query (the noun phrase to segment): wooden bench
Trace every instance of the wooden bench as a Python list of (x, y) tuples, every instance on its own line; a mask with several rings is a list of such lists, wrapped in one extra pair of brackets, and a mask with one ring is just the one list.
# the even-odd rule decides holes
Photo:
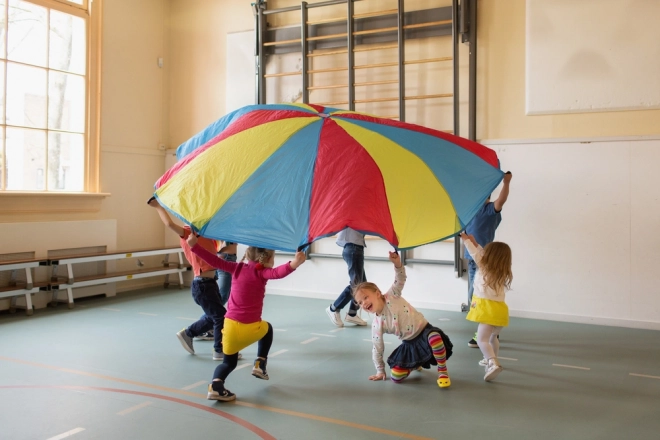
[[(183, 287), (183, 273), (191, 268), (185, 259), (183, 251), (180, 247), (146, 249), (105, 253), (96, 253), (48, 259), (48, 264), (53, 267), (52, 275), (49, 284), (49, 288), (52, 292), (51, 304), (55, 305), (60, 302), (67, 303), (70, 309), (74, 306), (73, 292), (73, 288), (105, 284), (121, 281), (165, 275), (166, 279), (163, 287), (168, 287), (170, 283), (169, 276), (176, 274), (178, 278), (178, 285)], [(161, 266), (146, 268), (137, 266), (134, 270), (112, 272), (76, 277), (74, 273), (74, 266), (81, 263), (114, 261), (135, 258), (146, 257), (165, 254), (165, 259)], [(60, 266), (66, 267), (66, 276), (58, 276), (57, 271)], [(170, 254), (176, 254), (177, 260), (170, 263), (169, 258)], [(62, 289), (66, 291), (66, 298), (59, 298)]]
[[(0, 298), (11, 298), (10, 307), (9, 309), (10, 313), (15, 313), (16, 309), (24, 307), (28, 316), (33, 314), (32, 294), (37, 292), (41, 289), (47, 289), (48, 283), (35, 283), (33, 279), (33, 269), (42, 265), (47, 265), (47, 259), (26, 259), (24, 260), (12, 260), (0, 262), (0, 271), (12, 271), (10, 282), (9, 286), (0, 287)], [(18, 271), (24, 271), (26, 280), (25, 282), (20, 282), (16, 280)], [(25, 306), (17, 305), (17, 299), (22, 296), (25, 298)]]

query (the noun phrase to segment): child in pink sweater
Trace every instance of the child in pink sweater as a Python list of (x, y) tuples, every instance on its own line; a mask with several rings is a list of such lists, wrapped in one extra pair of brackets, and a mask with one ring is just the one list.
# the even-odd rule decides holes
[(292, 261), (274, 268), (274, 250), (248, 246), (244, 259), (247, 259), (247, 263), (239, 263), (223, 260), (196, 243), (198, 238), (192, 235), (188, 238), (188, 243), (193, 253), (211, 265), (232, 275), (232, 292), (228, 300), (223, 333), (223, 363), (216, 367), (212, 383), (208, 387), (207, 400), (234, 401), (237, 396), (224, 387), (225, 380), (236, 367), (240, 350), (258, 341), (258, 352), (252, 371), (253, 376), (266, 380), (270, 379), (266, 370), (267, 357), (272, 344), (273, 332), (271, 324), (261, 319), (265, 294), (265, 287), (268, 279), (280, 279), (289, 275), (307, 259), (303, 252), (297, 252)]

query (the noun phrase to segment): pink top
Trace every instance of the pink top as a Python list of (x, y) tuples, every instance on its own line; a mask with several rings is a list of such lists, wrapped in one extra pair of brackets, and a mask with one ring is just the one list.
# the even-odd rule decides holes
[(286, 277), (294, 271), (289, 262), (274, 268), (258, 268), (256, 262), (238, 263), (224, 260), (211, 253), (198, 244), (191, 249), (194, 253), (216, 268), (232, 274), (232, 281), (231, 292), (227, 307), (226, 317), (241, 323), (247, 324), (261, 321), (266, 284), (269, 279), (280, 279)]

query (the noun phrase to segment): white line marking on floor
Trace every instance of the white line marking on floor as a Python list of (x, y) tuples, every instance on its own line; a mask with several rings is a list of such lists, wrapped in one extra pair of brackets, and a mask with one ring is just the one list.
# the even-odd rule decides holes
[(643, 375), (643, 374), (630, 373), (629, 375), (631, 376), (642, 377), (656, 379), (660, 379), (660, 376)]
[(147, 313), (141, 312), (137, 313), (141, 315), (152, 316), (158, 316), (157, 314)]
[(273, 331), (277, 331), (284, 332), (288, 330), (284, 329), (277, 329), (273, 328)]
[(106, 308), (102, 308), (102, 310), (117, 312), (121, 312), (121, 310), (120, 309)]
[(320, 339), (316, 337), (312, 338), (311, 338), (307, 340), (301, 342), (300, 344), (307, 344), (314, 341)]
[(183, 390), (189, 390), (208, 383), (207, 381), (200, 381), (195, 383), (181, 388)]
[(46, 440), (58, 440), (66, 438), (71, 436), (77, 433), (81, 432), (85, 430), (85, 428), (81, 428), (80, 427), (76, 428), (56, 436), (52, 437)]
[(234, 370), (237, 370), (248, 367), (252, 367), (254, 365), (250, 363), (245, 363), (241, 365), (236, 367)]
[[(363, 339), (363, 341), (370, 342), (374, 342), (370, 339)], [(391, 344), (391, 342), (384, 341), (384, 344)]]
[(575, 366), (559, 364), (552, 364), (553, 366), (569, 368), (585, 370), (590, 370), (590, 368), (584, 367)]
[(180, 317), (176, 317), (176, 319), (191, 321), (196, 321), (199, 319), (195, 318)]
[(452, 319), (446, 318), (440, 318), (437, 320), (442, 321), (449, 321)]
[(336, 337), (335, 335), (331, 335), (315, 333), (309, 333), (316, 336), (329, 337)]
[(135, 411), (151, 405), (152, 405), (152, 402), (148, 401), (142, 403), (126, 409), (117, 413), (117, 415), (122, 415), (122, 416)]
[(269, 357), (274, 357), (284, 353), (288, 351), (288, 349), (283, 349), (271, 354), (269, 354)]
[(342, 328), (338, 328), (333, 330), (330, 330), (330, 332), (337, 332), (345, 330), (345, 329), (343, 326)]
[(499, 357), (498, 355), (497, 359), (500, 359), (514, 361), (518, 361), (518, 359), (505, 357)]

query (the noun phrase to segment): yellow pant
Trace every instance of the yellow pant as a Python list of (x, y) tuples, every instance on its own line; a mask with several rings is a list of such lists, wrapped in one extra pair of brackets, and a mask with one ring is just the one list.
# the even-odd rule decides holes
[(258, 341), (264, 337), (268, 331), (268, 322), (262, 320), (257, 322), (247, 324), (241, 323), (226, 317), (222, 331), (223, 335), (223, 353), (229, 355), (237, 353), (242, 349)]

